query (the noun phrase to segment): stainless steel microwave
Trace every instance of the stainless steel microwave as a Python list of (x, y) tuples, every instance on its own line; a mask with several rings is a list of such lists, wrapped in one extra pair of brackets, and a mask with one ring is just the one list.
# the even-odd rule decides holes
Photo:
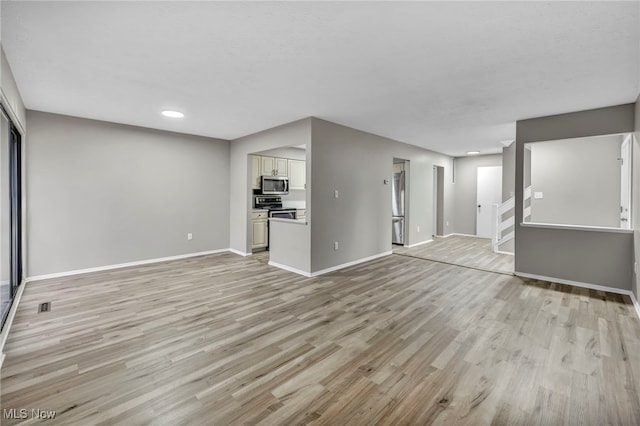
[(274, 176), (264, 175), (261, 179), (261, 190), (262, 194), (269, 195), (274, 195), (289, 194), (289, 181), (288, 177), (282, 176)]

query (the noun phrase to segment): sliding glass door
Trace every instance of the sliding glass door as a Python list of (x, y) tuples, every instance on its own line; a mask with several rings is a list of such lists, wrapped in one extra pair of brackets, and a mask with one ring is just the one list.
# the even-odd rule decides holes
[(5, 113), (0, 107), (0, 315), (0, 319), (3, 326), (18, 288), (22, 280), (22, 250), (21, 177), (21, 136), (17, 129), (11, 122)]

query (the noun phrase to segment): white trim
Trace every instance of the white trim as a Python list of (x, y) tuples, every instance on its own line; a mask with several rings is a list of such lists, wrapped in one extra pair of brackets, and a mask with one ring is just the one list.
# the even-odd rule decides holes
[(513, 252), (499, 251), (495, 251), (495, 253), (501, 254), (514, 256), (514, 253)]
[(312, 274), (308, 272), (297, 269), (286, 265), (271, 261), (270, 262), (269, 260), (268, 265), (272, 266), (291, 272), (308, 277), (312, 277)]
[(379, 258), (387, 256), (393, 254), (392, 250), (386, 252), (380, 253), (375, 255), (349, 262), (325, 269), (311, 273), (279, 263), (271, 261), (267, 263), (272, 266), (307, 277), (314, 277), (338, 270), (348, 267), (363, 263)]
[(632, 229), (628, 229), (609, 227), (604, 227), (590, 226), (578, 225), (556, 224), (537, 223), (529, 222), (524, 222), (519, 225), (525, 227), (537, 228), (556, 229), (572, 230), (587, 231), (604, 232), (617, 233), (622, 233), (629, 234), (635, 231)]
[(232, 248), (228, 248), (230, 249), (226, 249), (230, 252), (244, 257), (252, 255), (252, 253), (246, 253)]
[(176, 260), (187, 258), (232, 251), (226, 247), (225, 249), (221, 249), (192, 253), (160, 258), (150, 259), (125, 263), (108, 265), (97, 267), (62, 272), (35, 276), (27, 277), (25, 281), (30, 282), (38, 280), (48, 279), (87, 273), (96, 272), (133, 266)]
[[(4, 88), (0, 87), (0, 104), (2, 104), (8, 116), (11, 121), (19, 130), (23, 140), (25, 139), (26, 130), (22, 122), (18, 119), (18, 115), (13, 109), (8, 97), (5, 92)], [(22, 101), (21, 93), (18, 93), (21, 101)], [(26, 106), (25, 111), (26, 113)], [(14, 81), (15, 84), (15, 78)]]
[(514, 275), (525, 278), (528, 278), (546, 281), (586, 288), (596, 290), (602, 291), (606, 291), (619, 294), (632, 295), (631, 291), (617, 288), (582, 282), (558, 278), (526, 273), (518, 272), (514, 272)]
[(14, 298), (8, 315), (0, 336), (0, 369), (5, 357), (4, 348), (14, 319), (26, 285), (26, 280), (24, 280), (18, 288), (18, 292)]
[(432, 239), (428, 239), (430, 240), (423, 241), (415, 244), (409, 245), (404, 246), (407, 248), (411, 248), (423, 245), (429, 243), (433, 242), (434, 240)]
[(446, 238), (452, 236), (460, 236), (477, 238), (482, 239), (486, 239), (491, 240), (491, 238), (480, 237), (476, 235), (469, 234), (455, 233), (451, 233), (446, 235), (440, 236), (436, 236), (442, 238)]
[(595, 290), (602, 291), (630, 296), (639, 319), (640, 319), (640, 305), (632, 291), (611, 287), (563, 279), (519, 272), (514, 272), (514, 275), (525, 278), (535, 279), (579, 287)]
[(313, 277), (321, 275), (338, 270), (366, 262), (393, 254), (392, 250), (386, 252), (380, 253), (369, 257), (363, 258), (342, 264), (333, 267), (310, 273)]

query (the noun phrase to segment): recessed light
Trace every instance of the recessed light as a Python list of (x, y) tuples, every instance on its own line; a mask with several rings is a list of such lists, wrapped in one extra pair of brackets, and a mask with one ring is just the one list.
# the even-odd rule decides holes
[(468, 150), (467, 155), (477, 155), (481, 153), (478, 151), (469, 151)]
[(164, 110), (163, 112), (162, 110), (162, 115), (172, 118), (182, 118), (184, 117), (184, 113), (178, 111), (168, 110)]

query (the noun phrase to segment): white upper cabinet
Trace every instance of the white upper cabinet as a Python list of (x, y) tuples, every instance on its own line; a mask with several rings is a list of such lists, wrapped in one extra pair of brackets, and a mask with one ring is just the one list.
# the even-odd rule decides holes
[(261, 156), (251, 155), (252, 185), (252, 189), (260, 189), (261, 183), (262, 167)]
[(274, 175), (275, 170), (276, 166), (275, 162), (275, 158), (271, 157), (262, 156), (261, 159), (261, 171), (262, 175)]
[(289, 186), (291, 190), (304, 190), (306, 187), (306, 161), (288, 159), (289, 179)]
[(261, 176), (265, 175), (270, 176), (285, 176), (289, 177), (289, 189), (294, 190), (304, 190), (306, 187), (306, 162), (303, 160), (297, 160), (282, 158), (254, 155), (251, 155), (251, 189), (260, 189), (261, 185)]
[(288, 160), (285, 158), (275, 158), (275, 175), (278, 176), (288, 176)]
[(404, 164), (402, 163), (394, 163), (393, 166), (393, 173), (397, 173), (405, 171), (404, 170)]
[(262, 175), (281, 176), (288, 176), (287, 159), (285, 158), (278, 158), (262, 156), (261, 167), (261, 171)]

